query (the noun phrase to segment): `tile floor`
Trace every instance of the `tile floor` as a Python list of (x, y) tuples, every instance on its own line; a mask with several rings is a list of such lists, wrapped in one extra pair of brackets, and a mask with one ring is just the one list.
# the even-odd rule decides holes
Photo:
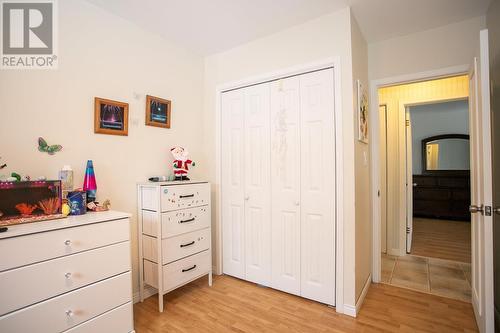
[(471, 272), (470, 264), (447, 260), (409, 255), (398, 257), (382, 254), (382, 283), (424, 292), (436, 295), (460, 300), (469, 302), (471, 301), (470, 270)]

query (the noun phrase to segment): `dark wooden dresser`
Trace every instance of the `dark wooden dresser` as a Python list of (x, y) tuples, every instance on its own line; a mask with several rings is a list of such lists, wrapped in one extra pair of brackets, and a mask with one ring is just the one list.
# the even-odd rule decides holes
[(460, 175), (450, 175), (430, 174), (428, 175), (413, 175), (413, 216), (420, 217), (470, 221), (469, 204), (470, 206), (470, 177), (468, 174)]

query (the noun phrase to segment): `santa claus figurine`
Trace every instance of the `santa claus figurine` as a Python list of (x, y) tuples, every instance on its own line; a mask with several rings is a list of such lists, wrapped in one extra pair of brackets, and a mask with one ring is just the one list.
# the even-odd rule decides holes
[(188, 173), (188, 166), (190, 165), (195, 166), (195, 162), (188, 159), (188, 151), (181, 147), (178, 146), (171, 148), (171, 152), (174, 158), (173, 165), (175, 180), (191, 180), (187, 177)]

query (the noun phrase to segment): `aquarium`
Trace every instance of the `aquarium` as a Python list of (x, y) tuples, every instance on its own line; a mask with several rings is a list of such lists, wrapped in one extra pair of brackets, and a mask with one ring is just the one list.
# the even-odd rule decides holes
[(30, 181), (8, 182), (0, 182), (0, 226), (11, 225), (35, 222), (52, 219), (63, 218), (64, 216), (61, 212), (62, 200), (61, 181)]

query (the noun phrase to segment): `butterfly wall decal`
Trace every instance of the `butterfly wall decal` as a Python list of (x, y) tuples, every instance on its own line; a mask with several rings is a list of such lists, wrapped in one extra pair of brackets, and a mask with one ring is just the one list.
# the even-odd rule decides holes
[(38, 150), (41, 152), (45, 152), (49, 154), (49, 155), (53, 155), (57, 152), (61, 151), (63, 147), (60, 145), (48, 145), (46, 141), (41, 137), (39, 137), (38, 140)]

